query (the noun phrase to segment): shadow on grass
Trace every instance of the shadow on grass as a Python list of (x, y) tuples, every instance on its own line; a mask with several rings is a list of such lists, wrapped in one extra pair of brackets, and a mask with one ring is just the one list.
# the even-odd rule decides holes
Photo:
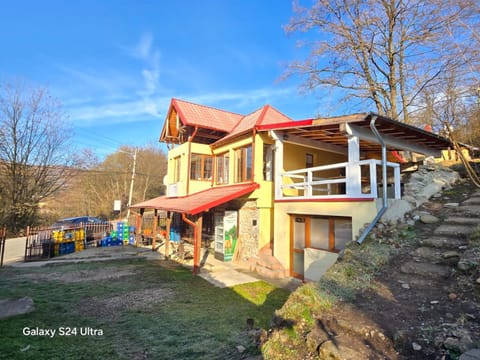
[[(241, 296), (236, 289), (219, 289), (199, 277), (195, 276), (187, 269), (170, 265), (163, 267), (161, 261), (151, 262), (144, 260), (123, 260), (98, 263), (71, 264), (33, 269), (14, 269), (8, 268), (0, 270), (0, 298), (30, 296), (34, 299), (35, 311), (28, 315), (19, 316), (0, 321), (0, 331), (2, 338), (0, 345), (0, 358), (17, 359), (60, 359), (64, 358), (87, 359), (91, 358), (120, 359), (241, 359), (248, 355), (255, 355), (259, 352), (249, 330), (258, 327), (265, 329), (269, 326), (276, 309), (281, 308), (288, 296), (288, 291), (260, 282), (245, 285)], [(25, 328), (33, 329), (56, 330), (54, 337), (24, 335)], [(98, 281), (90, 279), (90, 275), (102, 271), (110, 274), (123, 273), (127, 275)], [(76, 329), (77, 334), (60, 335), (60, 328)], [(93, 330), (102, 330), (102, 335), (93, 335)], [(65, 281), (72, 278), (72, 274), (78, 277), (77, 281)], [(253, 326), (249, 326), (247, 319), (253, 319)]]

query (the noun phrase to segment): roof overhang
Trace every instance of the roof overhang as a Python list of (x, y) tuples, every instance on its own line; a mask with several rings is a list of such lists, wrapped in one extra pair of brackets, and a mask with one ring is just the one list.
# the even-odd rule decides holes
[(259, 127), (258, 130), (274, 130), (280, 132), (285, 140), (298, 142), (303, 141), (310, 146), (317, 144), (319, 148), (339, 153), (344, 152), (348, 149), (348, 136), (357, 136), (360, 140), (360, 147), (362, 151), (381, 151), (381, 146), (373, 133), (370, 127), (371, 120), (375, 117), (375, 126), (386, 143), (388, 150), (405, 150), (433, 156), (439, 156), (441, 150), (446, 149), (452, 146), (451, 142), (447, 139), (430, 132), (421, 129), (380, 115), (369, 113), (363, 113), (344, 116), (296, 121)]
[(247, 183), (249, 184), (244, 184), (221, 186), (215, 187), (186, 196), (180, 197), (172, 197), (162, 196), (133, 205), (129, 208), (137, 209), (150, 210), (154, 209), (169, 211), (194, 215), (203, 212), (250, 193), (259, 187), (259, 183)]

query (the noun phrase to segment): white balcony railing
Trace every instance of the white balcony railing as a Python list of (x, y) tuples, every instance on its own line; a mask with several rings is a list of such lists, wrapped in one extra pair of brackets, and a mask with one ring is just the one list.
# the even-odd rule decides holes
[[(377, 170), (382, 164), (381, 160), (370, 159), (360, 161), (356, 164), (345, 162), (309, 168), (299, 169), (281, 173), (281, 182), (275, 186), (280, 186), (280, 191), (276, 192), (281, 197), (276, 199), (302, 199), (355, 198), (377, 198), (379, 193), (378, 188), (383, 186), (381, 176), (378, 180), (377, 174)], [(400, 199), (401, 195), (400, 174), (400, 166), (396, 163), (387, 162), (387, 169), (390, 174), (389, 178), (393, 180), (393, 192), (389, 191), (391, 198)], [(354, 171), (353, 167), (360, 168), (360, 171)]]

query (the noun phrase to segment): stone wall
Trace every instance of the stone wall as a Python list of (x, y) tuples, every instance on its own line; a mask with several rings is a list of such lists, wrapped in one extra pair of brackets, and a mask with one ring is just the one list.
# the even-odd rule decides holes
[(401, 200), (397, 200), (392, 203), (382, 217), (381, 221), (395, 223), (403, 218), (405, 214), (417, 208), (424, 203), (433, 195), (441, 191), (449, 188), (460, 179), (460, 175), (449, 168), (438, 165), (427, 165), (419, 167), (419, 170), (411, 174), (404, 187), (404, 193)]
[(241, 256), (242, 260), (244, 260), (251, 256), (257, 255), (258, 251), (259, 224), (259, 211), (256, 205), (256, 200), (248, 200), (239, 208), (239, 236), (241, 240)]

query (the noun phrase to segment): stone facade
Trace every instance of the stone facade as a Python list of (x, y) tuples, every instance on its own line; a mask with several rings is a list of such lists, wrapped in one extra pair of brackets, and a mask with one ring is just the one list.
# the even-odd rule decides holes
[(259, 228), (261, 225), (259, 222), (260, 218), (259, 215), (259, 211), (256, 204), (256, 200), (246, 200), (239, 209), (239, 236), (241, 240), (241, 244), (242, 248), (241, 253), (241, 259), (244, 260), (251, 256), (258, 254), (259, 238)]

